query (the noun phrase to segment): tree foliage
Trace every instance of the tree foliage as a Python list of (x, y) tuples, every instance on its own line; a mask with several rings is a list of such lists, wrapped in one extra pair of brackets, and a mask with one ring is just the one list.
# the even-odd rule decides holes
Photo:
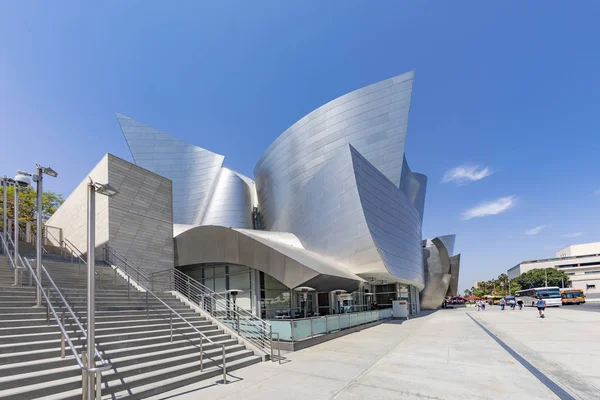
[[(32, 222), (32, 228), (35, 229), (37, 193), (33, 190), (29, 190), (27, 193), (19, 192), (19, 221), (23, 223), (28, 222)], [(47, 221), (50, 217), (63, 202), (64, 200), (62, 195), (49, 191), (44, 191), (42, 198), (42, 218), (43, 222)], [(7, 215), (10, 220), (14, 219), (14, 187), (7, 187)], [(4, 188), (0, 186), (0, 205), (3, 198), (3, 192)], [(3, 222), (0, 218), (0, 227)], [(0, 213), (2, 212), (3, 208), (0, 208)]]
[(545, 269), (535, 269), (522, 274), (518, 277), (509, 281), (508, 276), (504, 273), (499, 275), (497, 279), (480, 282), (478, 288), (473, 287), (464, 291), (466, 297), (473, 295), (480, 297), (486, 295), (506, 295), (510, 293), (514, 295), (516, 291), (537, 287), (542, 287), (546, 286), (546, 274), (547, 272), (548, 286), (554, 286), (563, 287), (563, 281), (565, 288), (570, 280), (565, 272), (554, 268), (549, 268)]
[(547, 278), (547, 286), (559, 286), (557, 287), (567, 286), (569, 278), (564, 271), (553, 268), (548, 268), (544, 269), (534, 269), (524, 273), (512, 281), (517, 283), (524, 289), (546, 286), (546, 276)]

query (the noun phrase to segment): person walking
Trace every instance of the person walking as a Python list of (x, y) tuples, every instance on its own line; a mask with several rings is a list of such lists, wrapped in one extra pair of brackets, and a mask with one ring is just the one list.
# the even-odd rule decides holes
[(512, 311), (513, 310), (515, 309), (515, 301), (514, 299), (510, 299), (509, 301), (509, 305)]
[(546, 301), (542, 298), (538, 298), (537, 303), (537, 307), (539, 314), (540, 318), (545, 318), (544, 311), (546, 307)]
[(480, 302), (478, 301), (476, 301), (475, 304), (477, 311), (480, 311)]
[(500, 301), (501, 310), (503, 310), (504, 311), (506, 303), (506, 301), (503, 297)]
[(522, 310), (523, 306), (523, 302), (520, 298), (517, 302), (518, 305), (520, 310)]
[(486, 305), (485, 301), (481, 301), (481, 307), (482, 311), (485, 311)]

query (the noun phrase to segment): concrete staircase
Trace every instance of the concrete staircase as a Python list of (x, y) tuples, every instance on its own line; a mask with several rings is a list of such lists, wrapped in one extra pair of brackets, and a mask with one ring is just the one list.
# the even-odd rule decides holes
[[(150, 312), (146, 311), (146, 294), (131, 288), (128, 295), (127, 282), (109, 267), (98, 265), (96, 297), (96, 342), (103, 357), (112, 365), (112, 369), (102, 374), (102, 399), (143, 398), (204, 380), (213, 383), (222, 378), (222, 345), (226, 345), (227, 372), (257, 363), (262, 360), (233, 337), (169, 294), (159, 295), (163, 300), (215, 343), (211, 344), (204, 340), (204, 370), (200, 372), (200, 338), (197, 332), (183, 321), (174, 316), (172, 343), (170, 332), (170, 311), (157, 300), (149, 297), (148, 302)], [(60, 359), (60, 331), (52, 316), (47, 324), (45, 307), (35, 309), (35, 290), (31, 287), (11, 287), (14, 277), (5, 257), (0, 254), (0, 378), (0, 399), (81, 399), (81, 373), (68, 346), (65, 359)], [(44, 260), (45, 266), (82, 324), (86, 327), (86, 267), (54, 259)], [(85, 341), (57, 294), (51, 289), (51, 301), (58, 314), (64, 313), (70, 338), (80, 353)]]

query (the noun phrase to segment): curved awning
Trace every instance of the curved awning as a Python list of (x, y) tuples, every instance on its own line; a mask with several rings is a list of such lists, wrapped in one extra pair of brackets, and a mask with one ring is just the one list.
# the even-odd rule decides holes
[(240, 229), (217, 226), (197, 226), (175, 234), (176, 266), (212, 263), (227, 263), (243, 265), (262, 271), (278, 280), (288, 287), (309, 286), (319, 291), (327, 291), (338, 289), (353, 291), (365, 280), (347, 271), (344, 265), (303, 248), (298, 239), (292, 233)]

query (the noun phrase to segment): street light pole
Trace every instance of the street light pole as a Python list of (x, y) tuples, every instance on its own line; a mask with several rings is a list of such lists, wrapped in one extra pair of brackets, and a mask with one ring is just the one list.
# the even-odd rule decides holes
[[(36, 275), (40, 283), (42, 280), (42, 208), (42, 192), (43, 188), (42, 184), (43, 170), (38, 164), (37, 169), (37, 185), (36, 189), (37, 193), (37, 199), (36, 238)], [(42, 303), (41, 287), (38, 284), (36, 292), (37, 307), (41, 307)]]
[[(8, 223), (7, 216), (7, 185), (8, 181), (6, 176), (5, 175), (2, 179), (3, 189), (3, 231), (2, 233), (4, 241), (7, 242), (8, 238), (7, 233), (7, 221)], [(3, 250), (4, 252), (4, 247)]]
[[(88, 247), (87, 254), (88, 273), (87, 280), (87, 364), (88, 368), (95, 368), (95, 194), (97, 193), (112, 197), (119, 192), (107, 184), (94, 183), (91, 179), (87, 186), (88, 214), (87, 226), (88, 230), (87, 247)], [(96, 374), (88, 372), (86, 389), (87, 393), (87, 399), (94, 399), (95, 383)]]
[(18, 218), (19, 206), (18, 202), (19, 198), (19, 191), (17, 185), (15, 185), (14, 188), (14, 229), (13, 227), (14, 233), (14, 261), (15, 267), (18, 267), (19, 237), (18, 238), (19, 230)]
[(545, 269), (545, 286), (548, 287), (548, 282), (547, 273), (547, 269)]
[[(87, 368), (94, 368), (95, 364), (95, 186), (91, 181), (87, 186), (88, 206), (88, 224), (87, 262), (88, 266), (87, 287), (87, 296), (88, 297), (87, 306)], [(94, 399), (94, 373), (87, 373), (87, 399)]]

